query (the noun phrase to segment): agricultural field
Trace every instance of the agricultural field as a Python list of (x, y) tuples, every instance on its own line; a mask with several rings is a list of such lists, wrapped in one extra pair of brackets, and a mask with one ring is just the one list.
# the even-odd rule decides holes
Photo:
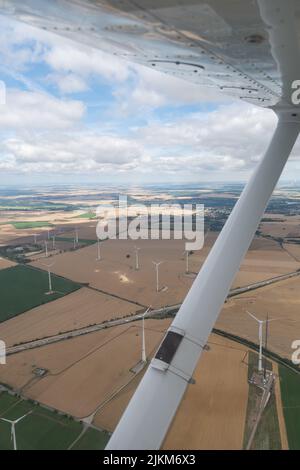
[(259, 319), (266, 320), (268, 314), (270, 320), (269, 324), (268, 349), (287, 359), (291, 359), (292, 350), (291, 345), (295, 338), (300, 338), (300, 320), (299, 316), (300, 300), (300, 276), (269, 285), (248, 293), (247, 292), (227, 300), (216, 323), (216, 328), (229, 332), (256, 343), (258, 342), (258, 323), (245, 312), (249, 311)]
[[(141, 321), (110, 328), (53, 344), (11, 355), (7, 357), (7, 364), (0, 367), (0, 382), (21, 390), (26, 396), (82, 419), (93, 414), (98, 407), (117, 390), (132, 380), (135, 376), (131, 369), (141, 360)], [(150, 356), (156, 349), (170, 320), (154, 320), (146, 319), (147, 352)], [(34, 373), (36, 366), (49, 371), (42, 377), (37, 377)]]
[(243, 360), (247, 353), (247, 348), (224, 338), (215, 335), (211, 335), (208, 342), (210, 350), (204, 353), (194, 373), (196, 384), (189, 386), (168, 433), (163, 446), (164, 449), (206, 449), (210, 450), (225, 449), (242, 449), (244, 428), (248, 396), (247, 365)]
[(265, 215), (260, 224), (259, 229), (263, 235), (272, 237), (277, 238), (296, 237), (300, 237), (300, 218), (298, 215), (292, 216), (286, 216), (275, 214), (271, 214), (269, 215)]
[[(175, 304), (182, 301), (209, 252), (216, 238), (217, 233), (209, 233), (206, 238), (204, 248), (189, 255), (189, 274), (186, 273), (186, 257), (184, 253), (185, 240), (111, 240), (107, 240), (101, 243), (101, 261), (97, 261), (97, 243), (73, 252), (67, 252), (51, 257), (55, 261), (54, 272), (78, 282), (87, 282), (92, 286), (131, 301), (135, 301), (145, 306), (150, 305), (156, 307)], [(278, 246), (275, 242), (256, 239), (249, 251), (234, 282), (232, 287), (239, 287), (296, 270), (300, 265)], [(156, 292), (156, 276), (153, 261), (163, 261), (159, 268), (159, 292)], [(139, 270), (135, 270), (135, 246), (139, 247)], [(95, 228), (85, 226), (82, 230), (94, 232)], [(80, 232), (79, 237), (84, 237)]]
[(0, 338), (5, 341), (7, 346), (15, 345), (20, 343), (61, 333), (110, 320), (122, 317), (136, 313), (140, 308), (136, 305), (106, 295), (99, 292), (84, 287), (49, 303), (41, 305), (30, 310), (23, 314), (10, 319), (0, 324)]
[(0, 257), (0, 270), (5, 269), (9, 267), (11, 267), (15, 265), (16, 264), (12, 261), (5, 258)]
[(46, 221), (45, 222), (41, 221), (37, 221), (29, 222), (19, 221), (21, 222), (13, 222), (12, 224), (14, 228), (20, 230), (27, 229), (31, 229), (47, 227), (52, 227), (53, 225)]
[[(68, 237), (66, 235), (65, 237), (61, 236), (57, 236), (56, 238), (56, 242), (64, 242), (73, 243), (73, 234)], [(94, 244), (96, 240), (78, 238), (78, 245), (89, 245)]]
[[(141, 325), (139, 321), (132, 324), (113, 328), (13, 355), (7, 357), (7, 366), (0, 368), (0, 381), (21, 390), (24, 396), (79, 418), (90, 418), (98, 428), (112, 431), (116, 425), (143, 375), (145, 369), (138, 372), (134, 372), (134, 366), (141, 360)], [(209, 340), (210, 350), (203, 355), (195, 373), (196, 385), (190, 385), (165, 442), (165, 448), (212, 448), (237, 449), (242, 448), (242, 443), (248, 393), (247, 372), (247, 365), (243, 360), (248, 348), (212, 334)], [(159, 320), (147, 319), (146, 324), (146, 349), (149, 359), (153, 356), (171, 320)], [(48, 373), (43, 377), (35, 377), (33, 371), (35, 367), (44, 367)]]
[(1, 419), (15, 420), (27, 414), (15, 427), (17, 448), (19, 450), (66, 450), (70, 448), (75, 450), (80, 449), (103, 449), (109, 439), (108, 433), (102, 431), (94, 428), (89, 428), (85, 429), (83, 424), (68, 417), (49, 410), (34, 403), (9, 394), (3, 390), (0, 394), (0, 450), (7, 450), (13, 449), (13, 443), (11, 439), (11, 424)]
[(289, 446), (290, 450), (300, 450), (300, 374), (291, 370), (284, 366), (279, 365), (279, 372), (281, 392), (282, 401)]
[(86, 219), (91, 220), (95, 218), (96, 217), (96, 213), (94, 212), (89, 211), (89, 212), (82, 213), (78, 215), (74, 216), (74, 218)]
[[(271, 393), (268, 403), (262, 414), (251, 444), (251, 450), (278, 450), (282, 449), (280, 428), (277, 410), (277, 403), (275, 393)], [(262, 390), (254, 384), (250, 383), (249, 387), (247, 414), (245, 423), (244, 442), (243, 446), (246, 450), (254, 426), (255, 426), (260, 407), (263, 394)], [(248, 358), (248, 379), (251, 379), (254, 372), (257, 372), (258, 356), (257, 352), (249, 351)], [(267, 370), (273, 370), (273, 365), (271, 361), (267, 361)]]
[(22, 265), (17, 265), (0, 271), (0, 295), (1, 299), (0, 312), (0, 323), (16, 316), (39, 305), (55, 300), (80, 288), (80, 285), (68, 280), (52, 275), (52, 287), (54, 292), (51, 294), (47, 294), (48, 288), (48, 272), (31, 268), (33, 267)]

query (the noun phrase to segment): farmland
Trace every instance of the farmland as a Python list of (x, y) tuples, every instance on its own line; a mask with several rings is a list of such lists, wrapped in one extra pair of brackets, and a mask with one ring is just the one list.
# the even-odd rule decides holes
[(79, 284), (60, 278), (56, 276), (52, 276), (54, 294), (47, 295), (48, 287), (48, 276), (47, 272), (34, 269), (28, 266), (18, 265), (0, 270), (0, 295), (1, 299), (0, 312), (0, 322), (4, 321), (37, 306), (59, 298), (80, 288)]
[(280, 381), (282, 401), (288, 439), (290, 449), (295, 450), (300, 450), (300, 375), (297, 373), (285, 367), (280, 365), (279, 370)]
[[(97, 243), (72, 252), (66, 252), (52, 256), (55, 263), (53, 269), (56, 274), (64, 276), (78, 282), (87, 282), (92, 286), (112, 294), (117, 295), (131, 301), (136, 301), (145, 306), (150, 305), (156, 307), (175, 304), (183, 299), (216, 239), (216, 233), (209, 233), (206, 237), (203, 250), (195, 251), (189, 255), (189, 273), (186, 273), (186, 257), (184, 253), (185, 244), (184, 240), (132, 240), (108, 240), (101, 243), (101, 261), (97, 261)], [(242, 286), (296, 270), (300, 265), (272, 241), (258, 240), (256, 239), (248, 252), (239, 272), (234, 280), (233, 287)], [(156, 292), (154, 261), (163, 261), (159, 268), (159, 292)], [(95, 228), (85, 226), (79, 228), (79, 238), (84, 237), (82, 233), (91, 233), (95, 238)], [(139, 247), (139, 269), (136, 271), (135, 246)]]
[(19, 343), (49, 336), (90, 325), (125, 316), (136, 312), (139, 308), (138, 306), (106, 295), (99, 292), (84, 287), (49, 303), (41, 305), (30, 310), (25, 313), (0, 324), (0, 338), (5, 341), (7, 346), (11, 346)]
[[(62, 198), (69, 210), (23, 211), (9, 213), (0, 228), (1, 254), (5, 257), (7, 248), (13, 252), (24, 251), (24, 265), (15, 265), (6, 259), (0, 260), (0, 337), (10, 346), (104, 322), (103, 330), (12, 354), (7, 357), (7, 366), (0, 367), (0, 382), (29, 399), (57, 410), (56, 414), (22, 400), (15, 410), (32, 409), (36, 410), (24, 422), (24, 437), (20, 434), (20, 447), (29, 448), (58, 447), (57, 436), (61, 435), (62, 448), (83, 449), (104, 447), (109, 435), (91, 427), (84, 428), (78, 420), (86, 419), (99, 429), (114, 430), (123, 412), (146, 370), (137, 368), (141, 359), (141, 322), (128, 323), (108, 328), (107, 321), (144, 311), (149, 305), (153, 308), (176, 304), (182, 301), (216, 240), (219, 231), (236, 199), (234, 192), (205, 194), (205, 202), (210, 205), (204, 248), (189, 253), (189, 269), (186, 273), (185, 240), (107, 240), (100, 243), (101, 256), (99, 260), (94, 213), (99, 193), (67, 194), (47, 195), (54, 209)], [(213, 334), (208, 343), (210, 349), (203, 354), (194, 374), (195, 384), (189, 386), (164, 443), (164, 448), (242, 449), (249, 393), (248, 374), (248, 347)], [(290, 358), (292, 341), (300, 335), (299, 305), (300, 275), (227, 299), (215, 328), (258, 343), (258, 325), (245, 311), (250, 311), (263, 321), (270, 317), (268, 348), (282, 357)], [(236, 288), (298, 270), (300, 266), (300, 217), (272, 213), (265, 216), (232, 285)], [(291, 448), (300, 448), (297, 438), (299, 434), (296, 393), (297, 385), (283, 372), (281, 376), (282, 406), (278, 396), (278, 386), (256, 437), (255, 448), (279, 448), (284, 427), (283, 410)], [(147, 358), (151, 359), (172, 319), (148, 319), (145, 324)], [(184, 199), (182, 192), (158, 194), (136, 194), (135, 199), (143, 201)], [(8, 413), (14, 399), (11, 395), (1, 394), (0, 413)], [(54, 294), (46, 295), (48, 288), (47, 267), (42, 264), (52, 264), (51, 269)], [(153, 261), (163, 261), (159, 267), (159, 288), (156, 292), (156, 274)], [(38, 425), (49, 435), (49, 442), (35, 434)], [(101, 205), (116, 197), (112, 194), (102, 195)], [(136, 268), (136, 247), (139, 248), (139, 266)], [(6, 424), (0, 422), (0, 430), (7, 432)], [(34, 436), (26, 437), (31, 425)], [(188, 198), (199, 198), (194, 191)], [(39, 369), (44, 371), (43, 375), (36, 374)], [(48, 258), (44, 255), (47, 243)], [(73, 420), (60, 414), (73, 416)]]
[(10, 260), (4, 258), (0, 258), (0, 270), (5, 269), (9, 267), (11, 267), (15, 265), (15, 263)]
[(251, 312), (260, 319), (265, 320), (268, 314), (272, 320), (269, 324), (269, 330), (268, 349), (285, 358), (290, 359), (292, 352), (291, 345), (295, 338), (300, 337), (300, 322), (299, 315), (300, 299), (299, 295), (300, 287), (300, 277), (297, 277), (283, 281), (277, 284), (266, 286), (256, 291), (242, 294), (227, 301), (216, 324), (217, 328), (230, 332), (253, 342), (257, 343), (258, 333), (258, 327), (256, 322), (246, 312)]
[(10, 424), (1, 420), (3, 418), (10, 420), (15, 420), (28, 413), (16, 426), (16, 438), (18, 450), (28, 450), (32, 449), (41, 450), (62, 450), (67, 449), (79, 438), (73, 449), (99, 449), (104, 448), (109, 438), (108, 434), (96, 429), (87, 429), (85, 433), (80, 437), (83, 430), (83, 425), (69, 417), (56, 413), (31, 402), (9, 394), (3, 391), (0, 393), (0, 450), (12, 449), (13, 444), (11, 440)]
[(13, 222), (12, 224), (14, 227), (15, 228), (19, 230), (25, 229), (40, 228), (46, 227), (50, 227), (53, 225), (46, 221), (45, 222), (41, 221), (25, 222), (21, 222), (21, 221), (19, 222)]
[(242, 346), (212, 334), (208, 343), (211, 349), (202, 356), (194, 374), (196, 384), (189, 386), (163, 445), (163, 449), (242, 449), (242, 444), (248, 395), (247, 370), (247, 364), (243, 362), (247, 349)]
[[(133, 373), (133, 367), (141, 358), (141, 336), (140, 321), (130, 325), (124, 325), (59, 343), (24, 352), (8, 357), (8, 367), (0, 370), (0, 381), (20, 389), (25, 396), (78, 418), (94, 417), (93, 424), (102, 429), (113, 430), (143, 375), (143, 371), (137, 374)], [(209, 340), (210, 350), (202, 356), (195, 372), (196, 384), (188, 387), (187, 394), (178, 411), (165, 444), (165, 448), (174, 448), (178, 445), (182, 448), (217, 448), (232, 449), (241, 448), (248, 395), (247, 366), (243, 361), (247, 348), (212, 334)], [(147, 320), (146, 322), (146, 340), (147, 356), (151, 358), (171, 320)], [(47, 369), (48, 373), (43, 377), (35, 377), (32, 370), (37, 366)], [(218, 372), (211, 374), (211, 369)], [(207, 400), (210, 396), (209, 407)], [(237, 431), (229, 432), (233, 428)]]

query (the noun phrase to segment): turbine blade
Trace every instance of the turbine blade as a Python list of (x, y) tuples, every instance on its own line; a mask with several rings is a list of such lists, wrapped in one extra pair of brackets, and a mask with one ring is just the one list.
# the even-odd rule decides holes
[(4, 418), (0, 418), (0, 420), (10, 423), (12, 423), (12, 421)]
[(27, 416), (32, 413), (32, 410), (31, 410), (25, 414), (13, 422), (16, 424)]
[(261, 320), (260, 320), (254, 315), (248, 311), (246, 311), (246, 313), (258, 322), (261, 322)]

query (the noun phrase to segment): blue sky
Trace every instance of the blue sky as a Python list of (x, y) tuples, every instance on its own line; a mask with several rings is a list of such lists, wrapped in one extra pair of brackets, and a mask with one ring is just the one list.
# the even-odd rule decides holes
[[(119, 58), (40, 30), (0, 17), (0, 77), (6, 87), (6, 104), (1, 104), (0, 123), (1, 133), (0, 156), (0, 180), (1, 184), (58, 183), (86, 182), (112, 184), (124, 183), (135, 184), (167, 182), (237, 181), (246, 179), (266, 148), (276, 123), (272, 112), (239, 102), (227, 100), (211, 91), (140, 66), (127, 63)], [(298, 144), (282, 178), (292, 179), (299, 169)]]

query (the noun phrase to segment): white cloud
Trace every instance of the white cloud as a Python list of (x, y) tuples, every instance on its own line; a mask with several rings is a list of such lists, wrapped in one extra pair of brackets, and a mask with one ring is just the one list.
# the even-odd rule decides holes
[[(117, 172), (132, 176), (142, 174), (149, 175), (154, 181), (165, 176), (200, 179), (203, 173), (209, 174), (213, 180), (215, 174), (230, 178), (235, 174), (247, 174), (261, 156), (268, 144), (275, 126), (275, 115), (270, 111), (241, 103), (232, 104), (211, 88), (203, 88), (142, 66), (128, 64), (118, 58), (58, 36), (17, 23), (6, 25), (2, 22), (0, 30), (0, 51), (3, 67), (31, 91), (8, 89), (6, 106), (1, 107), (0, 120), (2, 135), (0, 146), (0, 167), (1, 171), (33, 173), (50, 172), (58, 174), (87, 174)], [(105, 81), (116, 102), (111, 100), (109, 106), (115, 113), (104, 110), (111, 118), (105, 125), (109, 132), (99, 127), (97, 132), (89, 129), (91, 121), (85, 121), (88, 111), (84, 102), (52, 96), (40, 89), (54, 83), (59, 93), (68, 94), (89, 90), (97, 95), (98, 91), (97, 85), (101, 79)], [(214, 103), (215, 109), (211, 106), (207, 112), (179, 112), (172, 115), (173, 106), (203, 104), (204, 101)], [(40, 65), (51, 70), (36, 83), (35, 75), (30, 73), (30, 66)], [(127, 115), (138, 117), (149, 123), (130, 128), (126, 136)], [(153, 119), (151, 112), (161, 106), (168, 107), (168, 121), (158, 117)], [(123, 137), (113, 130), (118, 112), (124, 115)], [(292, 158), (297, 158), (300, 153), (300, 145), (297, 144)]]
[(26, 172), (30, 171), (37, 172), (50, 171), (54, 173), (69, 172), (77, 173), (110, 170), (122, 171), (134, 168), (143, 157), (143, 148), (135, 142), (128, 139), (122, 139), (115, 136), (107, 136), (88, 131), (84, 132), (68, 133), (59, 133), (55, 132), (39, 134), (35, 136), (28, 136), (9, 138), (3, 141), (2, 148), (3, 154), (6, 155), (4, 168), (11, 170), (13, 166), (20, 172)]
[(47, 76), (46, 79), (47, 82), (55, 84), (60, 91), (64, 94), (69, 94), (81, 92), (88, 90), (88, 85), (86, 81), (79, 76), (73, 73), (60, 74), (56, 73), (52, 73)]
[(145, 104), (152, 106), (152, 95), (155, 94), (157, 98), (153, 105), (170, 104), (194, 104), (206, 102), (212, 102), (217, 103), (231, 101), (228, 97), (219, 91), (214, 87), (204, 86), (200, 86), (194, 83), (183, 80), (167, 74), (147, 67), (134, 65), (138, 77), (136, 85), (131, 95), (136, 105)]
[(85, 111), (85, 106), (81, 101), (58, 99), (45, 93), (37, 92), (33, 92), (14, 90), (7, 90), (6, 97), (6, 104), (1, 106), (0, 121), (1, 130), (7, 129), (11, 129), (16, 131), (24, 129), (38, 130), (43, 129), (64, 129), (72, 127), (83, 118)]
[(43, 59), (53, 70), (65, 72), (72, 72), (82, 77), (88, 77), (91, 75), (97, 75), (109, 80), (114, 80), (118, 82), (125, 81), (128, 77), (128, 65), (121, 60), (97, 50), (85, 46), (79, 45), (71, 41), (60, 38), (56, 38), (52, 43), (52, 47), (44, 55)]

